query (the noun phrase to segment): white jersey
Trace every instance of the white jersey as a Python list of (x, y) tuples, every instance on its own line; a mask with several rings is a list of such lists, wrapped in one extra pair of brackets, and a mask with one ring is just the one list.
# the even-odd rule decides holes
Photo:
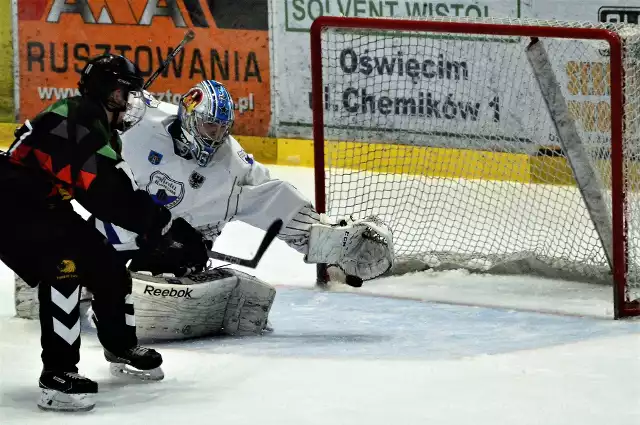
[[(240, 144), (231, 136), (215, 153), (211, 162), (205, 167), (199, 167), (193, 159), (186, 159), (176, 153), (173, 140), (168, 130), (169, 125), (177, 118), (178, 107), (170, 103), (160, 102), (158, 107), (148, 107), (143, 120), (122, 135), (124, 160), (131, 167), (137, 186), (150, 194), (156, 202), (169, 208), (174, 218), (182, 217), (212, 241), (219, 235), (227, 222), (234, 220), (242, 221), (264, 230), (276, 219), (281, 218), (286, 226), (299, 211), (310, 207), (310, 203), (300, 192), (287, 182), (271, 179), (268, 169), (244, 151)], [(96, 226), (118, 250), (136, 249), (135, 234), (111, 224), (96, 220)], [(308, 226), (290, 226), (282, 230), (280, 237), (301, 252), (305, 252)], [(298, 235), (298, 240), (291, 240), (287, 232)]]

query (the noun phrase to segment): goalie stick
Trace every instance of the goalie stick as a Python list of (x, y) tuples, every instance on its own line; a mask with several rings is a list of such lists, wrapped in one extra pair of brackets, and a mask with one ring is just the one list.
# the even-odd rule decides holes
[(251, 268), (256, 268), (262, 257), (283, 226), (283, 220), (278, 219), (272, 223), (268, 229), (255, 255), (252, 259), (245, 259), (213, 251), (208, 251), (209, 258)]
[(158, 69), (153, 73), (145, 83), (142, 90), (146, 90), (158, 77), (169, 65), (178, 53), (183, 49), (186, 44), (190, 42), (195, 38), (195, 34), (193, 30), (189, 29), (178, 46), (174, 49), (160, 65)]

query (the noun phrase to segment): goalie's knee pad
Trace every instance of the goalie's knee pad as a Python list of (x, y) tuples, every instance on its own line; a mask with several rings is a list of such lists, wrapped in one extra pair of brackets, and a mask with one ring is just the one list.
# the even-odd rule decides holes
[(248, 274), (232, 269), (213, 269), (205, 272), (178, 278), (174, 277), (155, 277), (133, 272), (133, 297), (138, 337), (144, 339), (181, 339), (219, 334), (241, 335), (258, 334), (265, 328), (272, 303), (276, 292), (273, 287)]

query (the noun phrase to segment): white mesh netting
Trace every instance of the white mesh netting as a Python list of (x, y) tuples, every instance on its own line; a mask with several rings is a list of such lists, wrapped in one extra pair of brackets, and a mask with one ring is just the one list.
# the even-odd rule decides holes
[[(392, 227), (399, 272), (427, 266), (438, 268), (467, 268), (495, 273), (531, 273), (560, 278), (611, 283), (611, 271), (601, 241), (559, 143), (558, 135), (525, 52), (530, 38), (475, 33), (471, 25), (467, 33), (437, 33), (428, 31), (391, 31), (372, 28), (325, 28), (321, 34), (324, 115), (326, 212), (333, 217), (378, 215)], [(610, 50), (607, 41), (541, 37), (591, 167), (595, 170), (611, 224), (611, 160)], [(625, 178), (628, 266), (627, 300), (640, 298), (640, 283), (638, 279), (640, 216), (638, 207), (640, 128), (640, 26), (606, 25), (623, 39), (625, 116), (612, 118), (624, 121)], [(464, 20), (450, 17), (449, 21), (559, 27), (604, 28), (605, 24), (500, 19)]]

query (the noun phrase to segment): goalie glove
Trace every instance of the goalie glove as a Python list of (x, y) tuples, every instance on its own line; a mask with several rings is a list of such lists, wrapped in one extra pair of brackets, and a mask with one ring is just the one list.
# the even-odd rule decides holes
[(334, 225), (320, 223), (311, 225), (308, 252), (304, 259), (306, 263), (321, 263), (338, 266), (348, 275), (355, 276), (363, 280), (373, 279), (387, 272), (394, 265), (394, 258), (392, 234), (388, 226), (376, 217), (370, 217), (349, 223), (343, 220), (340, 224)]

